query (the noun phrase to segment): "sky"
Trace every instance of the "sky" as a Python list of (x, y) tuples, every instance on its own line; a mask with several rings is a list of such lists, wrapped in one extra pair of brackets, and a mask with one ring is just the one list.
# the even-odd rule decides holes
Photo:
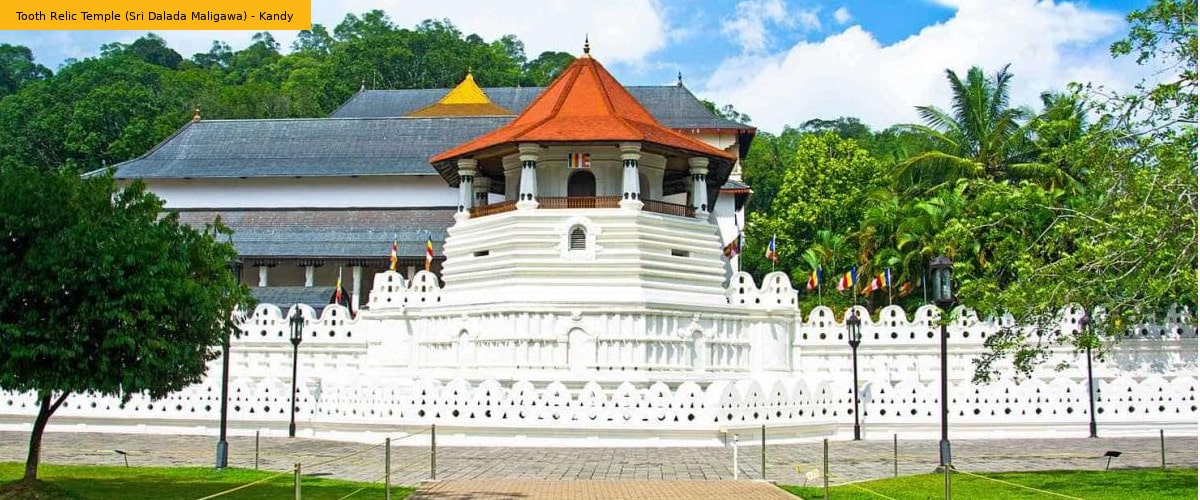
[[(672, 84), (680, 73), (686, 86), (698, 95), (751, 116), (753, 126), (774, 133), (814, 118), (856, 117), (875, 129), (919, 120), (913, 107), (930, 104), (947, 107), (949, 98), (946, 69), (962, 74), (975, 65), (992, 74), (1007, 64), (1013, 76), (1013, 104), (1036, 107), (1043, 91), (1063, 89), (1068, 82), (1097, 82), (1116, 89), (1130, 88), (1149, 73), (1127, 59), (1113, 60), (1107, 47), (1126, 33), (1125, 13), (1146, 7), (1149, 0), (1038, 1), (1034, 0), (677, 0), (536, 1), (446, 0), (435, 2), (409, 0), (313, 0), (313, 22), (332, 28), (347, 14), (382, 8), (399, 26), (412, 26), (427, 18), (448, 19), (466, 33), (477, 33), (488, 41), (512, 33), (524, 42), (530, 60), (545, 50), (580, 54), (585, 33), (591, 40), (592, 54), (626, 85)], [(111, 41), (131, 42), (145, 33), (124, 31), (0, 31), (0, 42), (29, 46), (39, 62), (53, 69), (67, 59), (98, 56), (100, 45)], [(185, 57), (208, 50), (216, 38), (237, 49), (248, 45), (252, 31), (159, 31), (159, 35)], [(273, 32), (286, 49), (295, 38), (296, 32)]]

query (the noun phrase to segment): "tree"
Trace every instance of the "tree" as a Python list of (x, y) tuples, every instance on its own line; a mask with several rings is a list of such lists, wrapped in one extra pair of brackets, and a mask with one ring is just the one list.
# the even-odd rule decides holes
[[(1113, 95), (1092, 84), (1081, 88), (1099, 97), (1087, 102), (1087, 115), (1097, 117), (1077, 139), (1045, 152), (1044, 156), (1079, 176), (1082, 188), (1075, 192), (1024, 185), (993, 185), (981, 191), (973, 214), (953, 237), (959, 241), (973, 241), (990, 250), (992, 258), (962, 263), (973, 278), (963, 282), (959, 296), (985, 314), (1011, 313), (1021, 323), (1037, 325), (1043, 332), (1042, 342), (1069, 344), (1080, 350), (1090, 347), (1100, 351), (1121, 339), (1128, 330), (1177, 304), (1195, 312), (1197, 283), (1196, 2), (1157, 0), (1145, 9), (1129, 14), (1130, 35), (1112, 46), (1114, 57), (1137, 53), (1138, 64), (1152, 64), (1174, 76), (1162, 83), (1144, 84), (1128, 95)], [(986, 380), (1001, 373), (999, 361), (1011, 357), (1017, 372), (1026, 373), (1046, 357), (1046, 343), (1031, 344), (1019, 331), (1003, 331), (988, 338), (989, 351), (976, 362), (976, 380)], [(1081, 308), (1091, 316), (1092, 327), (1085, 331), (1057, 329), (1057, 313), (1066, 307)]]
[[(877, 175), (879, 164), (852, 139), (844, 139), (832, 132), (802, 134), (785, 130), (783, 137), (789, 140), (777, 143), (782, 163), (771, 175), (778, 175), (778, 191), (774, 194), (768, 213), (750, 213), (747, 226), (747, 243), (754, 248), (764, 248), (772, 236), (777, 236), (777, 253), (794, 282), (808, 278), (805, 270), (800, 268), (799, 256), (816, 242), (820, 231), (831, 231), (841, 238), (855, 229), (865, 207), (865, 195), (877, 186), (881, 177)], [(823, 261), (828, 273), (835, 264), (841, 268), (854, 264), (848, 256), (854, 255), (853, 248), (840, 244), (834, 254), (817, 252), (839, 260), (835, 263), (830, 260)], [(771, 269), (771, 264), (764, 259), (760, 250), (745, 253), (744, 267), (760, 274)], [(756, 179), (766, 173), (763, 165), (747, 166), (747, 178)]]
[(0, 44), (0, 97), (14, 93), (29, 83), (44, 80), (52, 75), (51, 71), (45, 67), (34, 62), (34, 58), (30, 49), (24, 46), (5, 44)]
[(895, 174), (901, 185), (917, 191), (962, 178), (1010, 179), (1017, 177), (1012, 170), (1012, 165), (1028, 162), (1032, 159), (1027, 133), (1021, 122), (1029, 116), (1029, 111), (1009, 106), (1009, 91), (1012, 75), (1006, 66), (989, 79), (980, 67), (971, 67), (964, 81), (952, 70), (946, 70), (946, 76), (952, 92), (952, 111), (947, 112), (935, 106), (919, 106), (917, 110), (925, 125), (910, 125), (911, 130), (927, 137), (933, 145), (933, 149), (912, 155), (898, 166)]
[(523, 73), (521, 84), (527, 86), (547, 86), (568, 66), (575, 60), (574, 56), (565, 52), (559, 52), (545, 51), (536, 58), (526, 63), (522, 69)]
[(239, 283), (226, 266), (237, 257), (230, 243), (217, 241), (227, 232), (218, 221), (201, 231), (181, 224), (175, 214), (162, 215), (163, 202), (138, 183), (119, 190), (111, 177), (104, 175), (84, 179), (66, 172), (17, 167), (0, 170), (0, 266), (0, 340), (0, 389), (35, 393), (39, 408), (31, 434), (24, 478), (37, 479), (42, 434), (49, 419), (71, 394), (86, 392), (127, 398), (143, 392), (156, 399), (203, 379), (207, 361), (214, 359), (234, 309), (250, 305), (249, 289)]

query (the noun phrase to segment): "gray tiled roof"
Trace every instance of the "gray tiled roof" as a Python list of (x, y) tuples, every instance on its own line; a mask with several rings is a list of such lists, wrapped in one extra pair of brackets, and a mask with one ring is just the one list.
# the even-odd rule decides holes
[[(752, 130), (751, 126), (714, 116), (703, 105), (685, 86), (628, 86), (627, 90), (657, 119), (665, 126), (675, 129), (735, 129)], [(410, 90), (372, 90), (362, 91), (352, 97), (330, 116), (335, 118), (364, 117), (391, 117), (402, 116), (433, 103), (446, 94), (450, 89), (414, 89)], [(537, 95), (543, 91), (544, 87), (495, 87), (483, 89), (493, 103), (520, 114)]]
[(224, 223), (235, 231), (232, 240), (237, 251), (242, 257), (357, 258), (387, 259), (393, 240), (397, 241), (398, 253), (401, 257), (424, 257), (427, 236), (433, 240), (436, 254), (440, 256), (447, 228), (453, 224), (454, 208), (421, 207), (405, 209), (284, 210), (182, 211), (178, 214), (182, 222), (195, 226), (211, 223), (219, 214)]
[(413, 175), (437, 174), (428, 161), (433, 155), (474, 138), (509, 122), (509, 117), (458, 117), (454, 118), (388, 118), (229, 120), (203, 120), (189, 124), (142, 157), (117, 165), (116, 178), (223, 178), (291, 176)]
[(335, 287), (331, 286), (315, 286), (311, 287), (295, 286), (271, 286), (267, 287), (251, 287), (252, 293), (260, 304), (273, 304), (285, 309), (297, 303), (309, 305), (319, 312), (327, 305), (331, 303), (330, 299), (333, 295)]

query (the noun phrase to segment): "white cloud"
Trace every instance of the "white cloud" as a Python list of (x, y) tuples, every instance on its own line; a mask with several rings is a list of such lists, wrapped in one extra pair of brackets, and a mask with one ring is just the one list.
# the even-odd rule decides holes
[(834, 19), (838, 24), (843, 25), (849, 22), (852, 18), (852, 16), (848, 9), (844, 5), (835, 11), (833, 15)]
[(816, 30), (820, 28), (820, 22), (816, 10), (803, 10), (789, 11), (783, 0), (743, 0), (736, 5), (734, 15), (722, 21), (722, 33), (732, 38), (745, 53), (756, 53), (767, 49), (770, 42), (770, 27), (792, 28), (798, 25), (806, 30)]
[[(458, 0), (451, 2), (415, 2), (404, 0), (349, 0), (341, 2), (313, 2), (313, 22), (325, 25), (331, 31), (348, 13), (361, 14), (373, 9), (383, 9), (396, 25), (409, 28), (426, 19), (449, 19), (465, 34), (475, 33), (489, 41), (508, 34), (516, 35), (525, 45), (527, 55), (531, 60), (544, 51), (566, 51), (577, 55), (581, 53), (585, 34), (590, 36), (592, 52), (607, 64), (621, 63), (638, 64), (666, 45), (671, 29), (657, 0), (610, 0), (603, 2), (500, 2), (492, 0)], [(249, 44), (253, 31), (164, 31), (158, 33), (173, 48), (185, 57), (209, 50), (214, 39), (227, 42), (236, 50)], [(296, 36), (296, 31), (272, 31), (275, 37), (286, 51)], [(128, 32), (120, 38), (124, 41), (133, 41), (143, 33)]]
[(1014, 105), (1036, 105), (1039, 92), (1062, 88), (1070, 81), (1090, 81), (1128, 88), (1141, 72), (1132, 70), (1128, 62), (1114, 61), (1108, 56), (1107, 43), (1124, 28), (1120, 16), (1071, 4), (1029, 0), (998, 2), (987, 0), (955, 0), (956, 14), (944, 23), (929, 26), (906, 39), (885, 47), (858, 25), (816, 42), (803, 42), (778, 53), (737, 56), (723, 62), (717, 72), (703, 85), (700, 93), (718, 103), (728, 103), (753, 117), (757, 126), (776, 133), (786, 124), (795, 125), (812, 118), (858, 117), (874, 128), (917, 121), (913, 106), (931, 104), (945, 107), (949, 101), (944, 70), (948, 68), (962, 74), (975, 64), (992, 73), (1009, 62), (1014, 76), (1012, 87)]

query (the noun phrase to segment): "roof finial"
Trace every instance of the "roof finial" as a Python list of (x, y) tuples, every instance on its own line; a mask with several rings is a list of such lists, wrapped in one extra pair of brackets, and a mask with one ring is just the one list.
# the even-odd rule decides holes
[(585, 41), (583, 51), (585, 56), (588, 56), (590, 53), (590, 46), (589, 37), (585, 32)]
[(360, 92), (363, 91), (365, 91), (365, 77), (364, 75), (361, 79), (360, 86)]
[(681, 87), (683, 86), (682, 75), (681, 71), (680, 71), (678, 72), (677, 73), (677, 87)]
[(192, 119), (192, 123), (197, 123), (201, 121), (200, 107), (197, 103), (194, 108), (194, 115)]

